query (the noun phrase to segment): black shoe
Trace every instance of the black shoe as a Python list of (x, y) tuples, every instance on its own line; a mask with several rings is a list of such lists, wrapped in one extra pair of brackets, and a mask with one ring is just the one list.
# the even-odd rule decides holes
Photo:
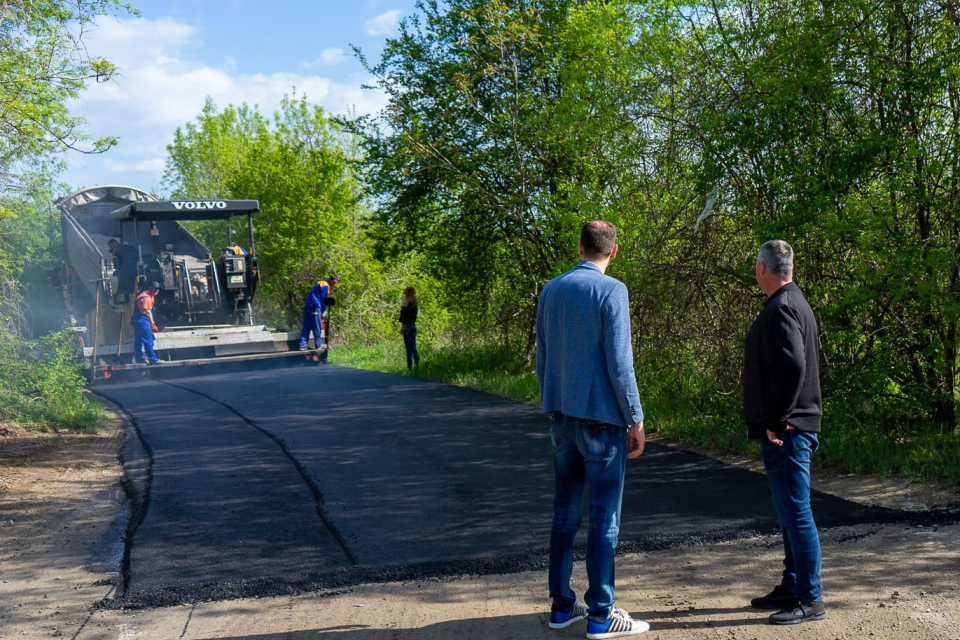
[(797, 604), (797, 599), (792, 591), (778, 584), (770, 593), (762, 597), (751, 599), (751, 606), (758, 609), (779, 610), (787, 608), (791, 608)]
[(153, 360), (149, 361), (149, 364), (152, 365), (159, 365), (161, 362), (161, 360), (157, 359), (158, 360)]
[(815, 602), (797, 602), (795, 606), (783, 609), (777, 613), (770, 616), (769, 620), (771, 624), (780, 625), (784, 625), (797, 624), (810, 621), (822, 620), (826, 617), (825, 606), (822, 600)]

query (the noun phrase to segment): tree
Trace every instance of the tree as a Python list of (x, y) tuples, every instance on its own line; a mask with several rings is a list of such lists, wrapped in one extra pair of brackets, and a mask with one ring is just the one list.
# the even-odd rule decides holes
[[(116, 0), (0, 0), (0, 280), (3, 291), (0, 295), (0, 330), (24, 329), (20, 308), (23, 269), (29, 258), (32, 267), (52, 258), (49, 207), (38, 205), (37, 194), (48, 191), (59, 167), (55, 154), (65, 151), (102, 152), (116, 142), (111, 138), (92, 140), (82, 132), (84, 120), (69, 113), (66, 103), (79, 95), (88, 83), (109, 81), (116, 73), (115, 67), (105, 59), (88, 55), (83, 39), (97, 17), (134, 10)], [(37, 226), (46, 226), (46, 232), (38, 231)]]
[(19, 197), (6, 202), (7, 218), (0, 217), (0, 248), (6, 255), (5, 265), (0, 265), (0, 273), (6, 271), (10, 280), (9, 288), (0, 298), (0, 306), (9, 305), (19, 309), (19, 313), (9, 312), (14, 317), (21, 317), (16, 332), (23, 336), (37, 336), (61, 329), (63, 325), (63, 309), (59, 291), (51, 286), (51, 273), (60, 267), (62, 249), (58, 212), (52, 204), (56, 194), (62, 194), (67, 187), (56, 182), (50, 172), (38, 172), (22, 176)]
[[(305, 97), (285, 97), (278, 112), (269, 121), (254, 108), (229, 106), (220, 112), (209, 98), (197, 121), (177, 130), (173, 143), (169, 147), (165, 180), (176, 198), (252, 198), (260, 201), (261, 211), (255, 219), (257, 230), (257, 253), (263, 275), (261, 294), (284, 310), (288, 324), (298, 322), (307, 285), (332, 271), (332, 249), (341, 243), (354, 222), (359, 193), (350, 169), (349, 144), (320, 106), (311, 106)], [(226, 241), (208, 228), (199, 229), (205, 243), (217, 244)]]
[(958, 159), (960, 132), (958, 3), (840, 1), (832, 3), (766, 1), (714, 3), (688, 15), (699, 43), (701, 132), (703, 145), (703, 177), (728, 193), (726, 203), (756, 244), (774, 235), (791, 239), (799, 254), (798, 273), (820, 313), (828, 396), (870, 399), (836, 403), (855, 414), (868, 410), (888, 422), (898, 420), (954, 424), (956, 417), (958, 292), (960, 288)]
[(670, 19), (659, 3), (454, 0), (443, 5), (433, 0), (417, 4), (423, 16), (404, 21), (399, 38), (388, 41), (381, 62), (366, 65), (391, 101), (379, 117), (361, 119), (357, 127), (363, 135), (368, 185), (380, 197), (375, 235), (384, 254), (420, 251), (434, 275), (448, 285), (451, 303), (473, 314), (475, 328), (495, 327), (503, 343), (532, 355), (536, 300), (542, 283), (574, 262), (580, 224), (595, 217), (620, 218), (630, 195), (644, 195), (636, 173), (643, 154), (655, 155), (658, 141), (636, 134), (648, 101), (661, 94), (644, 67), (649, 41), (659, 39)]
[(0, 189), (7, 190), (14, 186), (15, 176), (34, 161), (66, 149), (100, 153), (116, 143), (114, 138), (91, 139), (81, 131), (85, 120), (69, 113), (66, 103), (80, 94), (88, 82), (106, 82), (114, 77), (117, 68), (105, 59), (89, 55), (83, 44), (84, 37), (97, 17), (133, 9), (117, 0), (7, 0), (0, 3)]

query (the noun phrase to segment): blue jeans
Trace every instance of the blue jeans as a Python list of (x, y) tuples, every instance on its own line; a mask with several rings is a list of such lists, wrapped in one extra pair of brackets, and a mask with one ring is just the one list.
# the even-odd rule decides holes
[(818, 434), (789, 429), (778, 436), (783, 442), (782, 447), (774, 445), (765, 438), (761, 439), (761, 454), (771, 490), (773, 503), (780, 520), (783, 534), (785, 556), (782, 586), (793, 591), (794, 595), (802, 602), (822, 601), (822, 594), (820, 581), (821, 561), (820, 542), (810, 503), (810, 462), (812, 454), (818, 447)]
[(419, 368), (420, 361), (416, 343), (417, 330), (415, 326), (411, 326), (403, 325), (401, 330), (404, 342), (406, 354), (406, 360), (408, 369), (412, 369), (412, 364), (416, 364)]
[(615, 577), (614, 559), (619, 531), (627, 448), (627, 431), (625, 427), (594, 422), (550, 413), (555, 472), (555, 498), (551, 533), (548, 583), (551, 599), (564, 610), (576, 601), (576, 594), (570, 587), (575, 539), (581, 520), (585, 485), (589, 485), (589, 526), (587, 539), (586, 564), (589, 586), (584, 599), (591, 619), (602, 622), (610, 617), (614, 603)]

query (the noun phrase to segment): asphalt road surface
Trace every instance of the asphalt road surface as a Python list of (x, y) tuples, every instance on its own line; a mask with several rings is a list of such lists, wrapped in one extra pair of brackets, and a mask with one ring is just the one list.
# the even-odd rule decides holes
[[(545, 567), (551, 513), (553, 473), (548, 424), (535, 407), (443, 384), (333, 366), (311, 367), (107, 385), (96, 390), (128, 413), (133, 426), (122, 452), (130, 507), (119, 536), (121, 582), (115, 598), (100, 604), (106, 607), (164, 606), (186, 602), (294, 593), (366, 583), (476, 574), (501, 574)], [(643, 457), (629, 461), (620, 535), (623, 551), (651, 550), (776, 532), (777, 527), (764, 476), (667, 447), (649, 444)], [(917, 516), (856, 504), (823, 494), (814, 494), (814, 512), (821, 527), (859, 523), (906, 521)]]

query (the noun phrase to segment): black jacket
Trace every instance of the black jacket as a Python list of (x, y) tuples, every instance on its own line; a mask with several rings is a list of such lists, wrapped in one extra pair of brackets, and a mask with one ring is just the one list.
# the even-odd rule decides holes
[(406, 326), (414, 326), (418, 316), (418, 308), (416, 304), (409, 305), (403, 305), (401, 309), (399, 319), (400, 323)]
[(822, 403), (819, 376), (816, 321), (812, 311), (798, 287), (791, 282), (785, 285), (767, 299), (763, 309), (753, 324), (746, 338), (743, 372), (744, 392), (744, 414), (750, 438), (763, 438), (767, 429), (781, 433), (789, 424), (802, 431), (819, 432), (821, 427)]

